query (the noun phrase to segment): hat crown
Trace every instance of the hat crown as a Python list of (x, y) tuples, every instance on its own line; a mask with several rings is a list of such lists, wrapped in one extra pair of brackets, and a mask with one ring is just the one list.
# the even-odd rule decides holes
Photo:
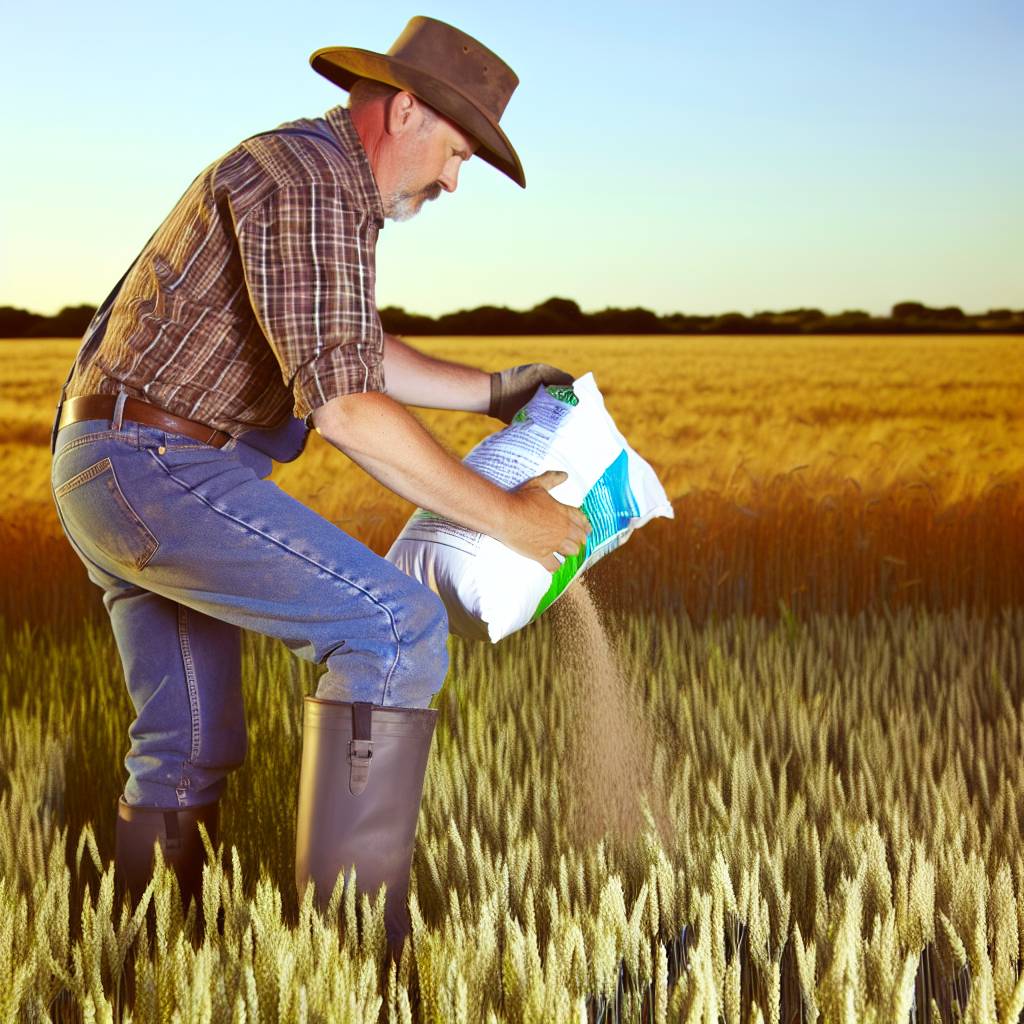
[(414, 16), (389, 49), (388, 55), (406, 63), (437, 75), (462, 92), (472, 97), (496, 119), (500, 117), (519, 81), (514, 71), (492, 51), (471, 36), (444, 22), (425, 16)]

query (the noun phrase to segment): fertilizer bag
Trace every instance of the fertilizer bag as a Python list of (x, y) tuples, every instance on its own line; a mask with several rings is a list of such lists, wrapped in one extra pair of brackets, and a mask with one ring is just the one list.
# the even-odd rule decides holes
[(547, 470), (564, 470), (569, 478), (551, 490), (551, 496), (564, 503), (582, 508), (592, 527), (584, 549), (577, 555), (567, 557), (555, 573), (489, 537), (420, 508), (412, 515), (386, 555), (389, 561), (436, 592), (446, 605), (451, 632), (465, 637), (498, 641), (537, 617), (560, 596), (575, 577), (626, 540), (634, 529), (656, 516), (673, 517), (672, 507), (651, 466), (632, 450), (610, 416), (590, 372), (567, 386), (541, 386), (508, 426), (480, 442), (464, 459), (465, 464), (507, 491)]

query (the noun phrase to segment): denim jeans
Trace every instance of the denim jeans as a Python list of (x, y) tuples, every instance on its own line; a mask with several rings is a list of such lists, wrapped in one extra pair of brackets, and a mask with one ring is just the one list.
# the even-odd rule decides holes
[(240, 679), (240, 629), (280, 638), (298, 656), (327, 665), (316, 695), (331, 700), (361, 700), (392, 706), (426, 707), (443, 684), (447, 668), (447, 619), (443, 604), (432, 592), (266, 479), (273, 465), (270, 457), (234, 438), (221, 448), (135, 422), (103, 420), (70, 423), (57, 433), (52, 464), (53, 495), (63, 529), (95, 585), (102, 589), (136, 716), (129, 730), (127, 803), (170, 808), (208, 804), (221, 796), (228, 773), (242, 763), (247, 745)]

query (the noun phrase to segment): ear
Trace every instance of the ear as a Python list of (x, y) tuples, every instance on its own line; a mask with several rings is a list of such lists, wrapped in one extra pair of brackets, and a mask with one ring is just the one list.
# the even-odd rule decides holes
[(408, 91), (400, 91), (388, 98), (385, 110), (385, 127), (388, 134), (393, 135), (400, 135), (413, 124), (416, 111), (416, 100)]

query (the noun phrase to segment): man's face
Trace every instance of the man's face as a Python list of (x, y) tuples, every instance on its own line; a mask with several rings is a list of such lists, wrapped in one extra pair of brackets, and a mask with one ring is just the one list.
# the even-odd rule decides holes
[(385, 216), (397, 221), (408, 220), (419, 212), (424, 202), (436, 199), (442, 191), (455, 192), (457, 185), (459, 169), (477, 147), (477, 142), (440, 114), (432, 113), (420, 104), (417, 114), (421, 119), (415, 130), (403, 135), (398, 141), (397, 159), (400, 169), (395, 183), (387, 195), (382, 196)]

